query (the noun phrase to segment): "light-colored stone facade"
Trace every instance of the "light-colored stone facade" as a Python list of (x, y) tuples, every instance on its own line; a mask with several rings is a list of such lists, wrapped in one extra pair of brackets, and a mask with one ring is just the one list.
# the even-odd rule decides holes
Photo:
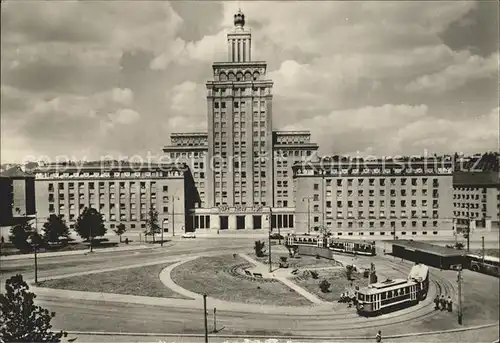
[(97, 162), (80, 165), (74, 164), (56, 164), (44, 166), (35, 171), (36, 214), (40, 228), (51, 214), (61, 215), (72, 230), (79, 215), (85, 207), (94, 208), (102, 214), (106, 225), (108, 229), (114, 229), (119, 223), (123, 223), (128, 231), (145, 231), (147, 212), (151, 209), (158, 211), (158, 222), (163, 228), (165, 233), (174, 235), (183, 233), (185, 229), (186, 215), (185, 209), (192, 200), (185, 197), (185, 189), (189, 189), (189, 170), (183, 165), (150, 165), (146, 166), (134, 165), (117, 161), (116, 165), (104, 165)]
[(324, 160), (317, 162), (295, 164), (293, 170), (296, 187), (296, 232), (318, 232), (324, 227), (335, 235), (348, 238), (353, 237), (380, 236), (406, 238), (436, 235), (451, 235), (453, 228), (453, 209), (451, 204), (452, 192), (452, 163), (442, 162), (437, 165), (422, 161), (409, 164), (402, 161), (331, 161)]

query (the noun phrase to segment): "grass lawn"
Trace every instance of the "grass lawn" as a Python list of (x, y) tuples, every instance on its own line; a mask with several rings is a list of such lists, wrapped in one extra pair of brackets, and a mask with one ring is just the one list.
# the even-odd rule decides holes
[[(347, 280), (345, 272), (343, 269), (338, 269), (334, 270), (319, 270), (317, 271), (319, 275), (318, 279), (314, 279), (310, 277), (303, 279), (300, 277), (292, 279), (296, 284), (316, 295), (321, 299), (327, 301), (337, 301), (340, 299), (340, 295), (350, 286), (351, 282)], [(356, 286), (362, 287), (368, 285), (368, 278), (364, 278), (358, 273), (352, 273), (353, 282), (352, 280), (353, 287)], [(331, 284), (329, 293), (323, 293), (319, 287), (320, 282), (325, 279)]]
[[(85, 261), (74, 261), (70, 262), (50, 263), (38, 263), (38, 270), (40, 271), (47, 270), (51, 270), (63, 268), (73, 267), (82, 265), (86, 263)], [(31, 259), (30, 264), (19, 266), (2, 266), (0, 263), (0, 272), (5, 273), (14, 273), (34, 272), (34, 263)]]
[[(286, 257), (289, 268), (314, 268), (331, 267), (340, 266), (340, 264), (336, 261), (323, 258), (318, 259), (314, 256), (297, 255), (297, 258), (290, 258), (288, 252), (281, 247), (275, 247), (273, 246), (271, 255), (272, 259), (272, 263), (278, 265), (281, 257)], [(268, 256), (266, 250), (265, 256), (261, 257), (256, 257), (254, 250), (245, 252), (246, 254), (252, 258), (262, 263), (268, 264)]]
[(41, 282), (40, 286), (44, 287), (62, 289), (81, 291), (110, 293), (169, 298), (178, 298), (185, 299), (187, 298), (167, 288), (159, 279), (159, 273), (170, 264), (163, 263), (156, 265), (126, 269), (79, 276), (60, 279), (49, 280)]
[(248, 280), (243, 278), (237, 278), (229, 273), (232, 267), (239, 265), (251, 266), (247, 261), (238, 256), (234, 257), (231, 255), (221, 255), (223, 256), (205, 257), (196, 259), (183, 264), (173, 270), (171, 276), (174, 282), (183, 287), (199, 294), (205, 293), (211, 297), (227, 301), (258, 304), (282, 305), (295, 306), (303, 306), (312, 305), (309, 301), (280, 282), (268, 282)]
[[(40, 247), (37, 253), (42, 254), (46, 252), (59, 252), (81, 250), (89, 249), (89, 242), (71, 242), (66, 245), (47, 247)], [(0, 249), (0, 255), (3, 256), (16, 255), (29, 254), (33, 254), (33, 252), (22, 252), (17, 249), (12, 243), (6, 241)], [(118, 247), (120, 244), (116, 242), (111, 242), (104, 240), (99, 240), (95, 239), (93, 246), (94, 249), (103, 249), (107, 248)], [(121, 245), (125, 245), (125, 243), (121, 243)]]

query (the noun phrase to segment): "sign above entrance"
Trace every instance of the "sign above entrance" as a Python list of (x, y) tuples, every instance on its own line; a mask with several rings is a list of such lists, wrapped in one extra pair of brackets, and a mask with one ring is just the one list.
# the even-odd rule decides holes
[(216, 208), (220, 212), (263, 212), (264, 208), (265, 207), (261, 205), (257, 205), (253, 207), (249, 207), (242, 205), (237, 205), (233, 207), (229, 207), (228, 205), (221, 205)]

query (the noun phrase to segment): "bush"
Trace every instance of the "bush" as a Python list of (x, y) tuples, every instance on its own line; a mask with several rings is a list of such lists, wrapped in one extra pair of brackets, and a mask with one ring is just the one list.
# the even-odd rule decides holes
[(320, 259), (320, 255), (318, 254), (316, 254), (316, 259)]
[(318, 279), (319, 277), (319, 273), (316, 271), (310, 271), (311, 277), (314, 279)]
[(322, 280), (320, 284), (319, 283), (320, 290), (324, 293), (328, 293), (329, 291), (329, 289), (331, 285), (327, 280)]
[(346, 276), (347, 280), (352, 280), (352, 275), (354, 271), (354, 266), (350, 265), (346, 265), (346, 270), (345, 268)]
[(254, 246), (254, 250), (257, 257), (263, 257), (264, 255), (264, 249), (265, 243), (259, 240), (256, 240)]

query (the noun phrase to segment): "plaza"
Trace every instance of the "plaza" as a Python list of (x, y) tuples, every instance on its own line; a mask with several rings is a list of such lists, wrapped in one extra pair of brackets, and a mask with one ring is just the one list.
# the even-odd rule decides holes
[[(203, 338), (203, 293), (207, 294), (209, 329), (213, 328), (213, 308), (217, 309), (216, 325), (220, 331), (210, 334), (210, 341), (251, 338), (273, 338), (300, 340), (364, 341), (372, 337), (374, 331), (381, 329), (390, 341), (401, 342), (410, 334), (424, 342), (438, 335), (446, 337), (461, 329), (466, 336), (468, 332), (480, 332), (486, 340), (498, 323), (498, 298), (494, 290), (498, 289), (498, 279), (469, 271), (464, 271), (464, 325), (457, 325), (456, 311), (451, 313), (434, 310), (433, 297), (438, 293), (452, 296), (456, 305), (457, 284), (455, 272), (431, 268), (431, 286), (427, 299), (413, 307), (368, 319), (358, 316), (355, 309), (337, 301), (346, 284), (345, 278), (337, 273), (344, 265), (353, 263), (353, 255), (335, 254), (336, 262), (304, 256), (288, 261), (296, 263), (287, 270), (278, 268), (278, 257), (288, 255), (283, 246), (273, 245), (273, 272), (269, 274), (267, 265), (252, 252), (253, 240), (244, 237), (228, 240), (213, 238), (198, 238), (194, 240), (173, 240), (162, 248), (135, 246), (136, 250), (94, 253), (87, 255), (64, 255), (40, 258), (39, 286), (32, 286), (40, 304), (56, 311), (55, 328), (63, 327), (74, 335), (87, 338), (92, 331), (90, 340), (106, 341), (124, 337), (134, 337), (141, 341), (151, 341), (156, 337), (172, 342), (197, 340)], [(383, 255), (369, 258), (357, 257), (354, 263), (361, 269), (373, 262), (380, 278), (405, 277), (413, 264)], [(6, 276), (22, 268), (25, 277), (32, 277), (33, 260), (27, 258), (2, 261), (2, 274)], [(290, 274), (293, 269), (319, 271), (319, 280), (298, 278)], [(326, 277), (331, 281), (331, 292), (323, 297), (318, 286), (319, 281)], [(261, 273), (263, 277), (248, 277), (244, 270)]]

